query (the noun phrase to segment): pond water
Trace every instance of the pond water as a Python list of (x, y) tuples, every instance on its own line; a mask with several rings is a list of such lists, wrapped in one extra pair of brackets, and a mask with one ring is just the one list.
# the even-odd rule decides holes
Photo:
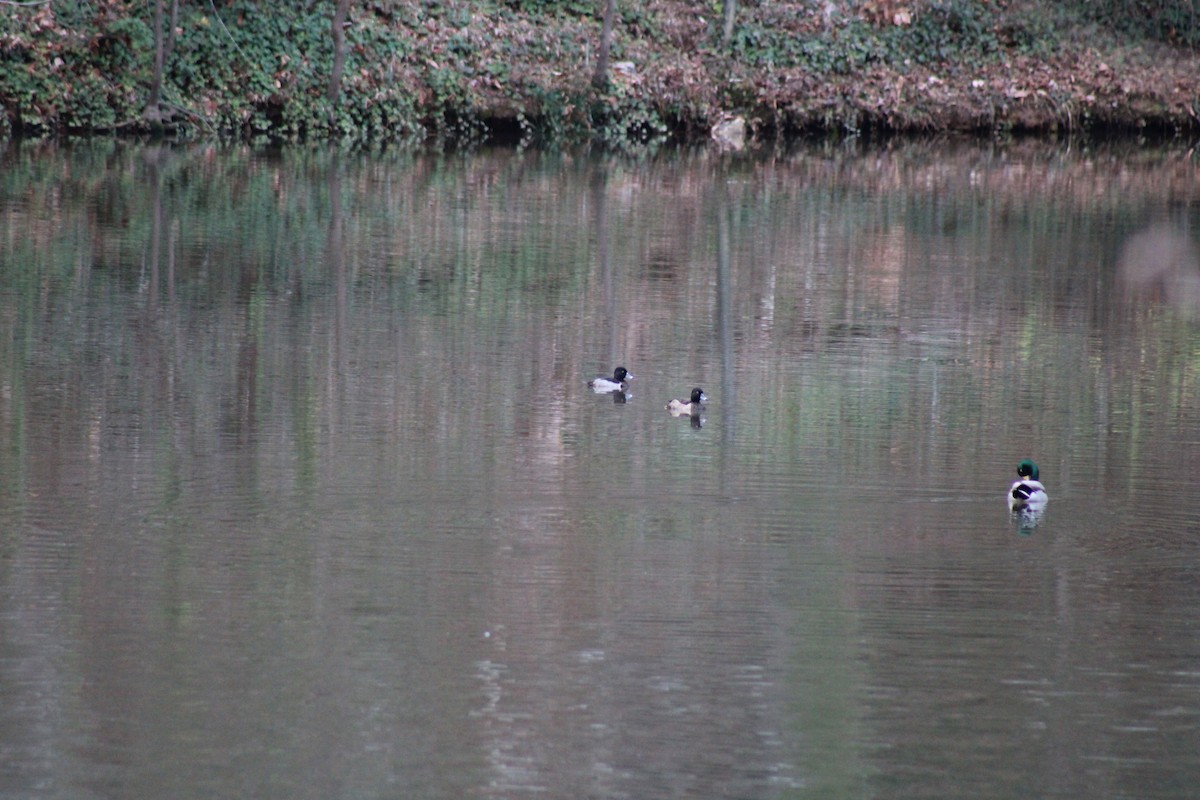
[[(117, 144), (10, 145), (0, 165), (0, 798), (799, 798), (803, 797), (1194, 798), (1200, 772), (1200, 172), (1187, 153), (1123, 147), (974, 146), (940, 142), (871, 149), (833, 145), (740, 159), (690, 151), (637, 159), (523, 152), (339, 154)], [(1037, 460), (1051, 499), (1041, 517), (1010, 516), (1005, 498), (1021, 458)], [(586, 381), (623, 364), (635, 374), (628, 397), (592, 393)], [(672, 417), (663, 406), (698, 385), (711, 398), (701, 417)]]

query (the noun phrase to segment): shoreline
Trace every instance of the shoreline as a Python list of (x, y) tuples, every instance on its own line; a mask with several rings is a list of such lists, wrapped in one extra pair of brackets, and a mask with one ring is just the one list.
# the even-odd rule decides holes
[[(707, 141), (720, 124), (740, 120), (740, 145), (845, 136), (1092, 137), (1200, 138), (1200, 22), (1188, 48), (1149, 38), (1136, 39), (1048, 3), (916, 2), (828, 3), (823, 10), (801, 3), (742, 4), (728, 41), (702, 13), (718, 7), (659, 0), (617, 9), (610, 68), (598, 81), (595, 54), (603, 29), (591, 3), (452, 2), (439, 4), (377, 3), (368, 8), (351, 7), (345, 26), (345, 68), (335, 93), (329, 85), (337, 51), (330, 30), (331, 7), (260, 7), (238, 1), (219, 7), (185, 8), (170, 29), (162, 73), (155, 73), (156, 28), (149, 9), (113, 4), (92, 16), (56, 14), (51, 6), (15, 10), (0, 25), (0, 82), (0, 138), (161, 134), (184, 139), (414, 143), (596, 144), (614, 149)], [(147, 102), (150, 87), (162, 85), (158, 103)]]

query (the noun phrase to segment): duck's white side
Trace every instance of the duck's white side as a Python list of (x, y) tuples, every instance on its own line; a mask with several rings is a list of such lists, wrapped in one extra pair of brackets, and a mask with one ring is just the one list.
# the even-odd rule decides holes
[(1017, 472), (1020, 479), (1012, 484), (1008, 494), (1008, 503), (1011, 510), (1026, 509), (1039, 509), (1045, 506), (1048, 500), (1048, 495), (1043, 485), (1039, 480), (1039, 471), (1037, 465), (1026, 459), (1019, 464)]
[(623, 391), (628, 387), (628, 382), (635, 377), (623, 367), (619, 367), (615, 369), (612, 377), (598, 376), (588, 382), (588, 386), (596, 393), (605, 393)]

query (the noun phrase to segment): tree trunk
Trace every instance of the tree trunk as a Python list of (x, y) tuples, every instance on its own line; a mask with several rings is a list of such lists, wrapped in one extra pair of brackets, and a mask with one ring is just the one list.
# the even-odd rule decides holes
[(727, 44), (731, 38), (733, 30), (736, 11), (737, 0), (723, 0), (724, 12), (722, 43)]
[(340, 93), (340, 86), (345, 60), (345, 24), (348, 16), (351, 0), (336, 0), (336, 8), (333, 16), (332, 29), (334, 52), (334, 60), (329, 82), (327, 95), (331, 104), (335, 103)]
[(179, 0), (172, 0), (169, 20), (165, 19), (164, 0), (154, 0), (154, 18), (153, 22), (154, 52), (152, 79), (145, 108), (143, 112), (143, 120), (148, 123), (153, 131), (160, 132), (166, 127), (174, 123), (175, 114), (169, 104), (164, 105), (162, 94), (166, 64), (170, 62), (175, 42), (175, 33), (178, 26)]
[(161, 110), (160, 110), (165, 53), (163, 30), (163, 0), (155, 0), (154, 13), (154, 34), (155, 50), (152, 81), (144, 115), (153, 124), (161, 122)]
[(171, 17), (168, 31), (165, 39), (163, 59), (164, 70), (165, 64), (170, 62), (175, 42), (176, 29), (178, 28), (179, 12), (179, 0), (172, 0)]
[(609, 56), (616, 5), (616, 0), (606, 0), (602, 32), (596, 68), (592, 78), (593, 86), (602, 90), (608, 86), (608, 68)]

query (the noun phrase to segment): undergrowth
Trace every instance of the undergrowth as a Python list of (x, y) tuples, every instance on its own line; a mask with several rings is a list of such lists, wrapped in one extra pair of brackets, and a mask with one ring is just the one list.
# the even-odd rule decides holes
[[(1200, 49), (1200, 19), (1191, 0), (1072, 0), (1063, 4), (1038, 0), (832, 0), (828, 3), (740, 2), (731, 39), (721, 37), (721, 0), (618, 2), (609, 80), (598, 90), (592, 84), (603, 4), (594, 0), (367, 0), (352, 6), (343, 79), (335, 101), (327, 98), (333, 55), (330, 3), (181, 0), (178, 25), (163, 78), (163, 104), (175, 135), (281, 139), (330, 139), (354, 143), (418, 140), (479, 142), (507, 129), (529, 144), (589, 141), (620, 149), (646, 146), (707, 128), (716, 114), (731, 110), (748, 114), (762, 129), (809, 123), (850, 132), (863, 123), (938, 126), (939, 103), (921, 96), (896, 109), (877, 108), (908, 73), (954, 76), (1005, 75), (1015, 59), (1051, 64), (1069, 54), (1101, 49), (1112, 67), (1138, 63), (1138, 36), (1166, 47)], [(10, 7), (0, 20), (0, 135), (148, 131), (146, 106), (154, 65), (153, 4), (118, 0), (56, 0), (51, 5)], [(1054, 91), (1045, 97), (1046, 112), (1091, 118), (1112, 111)], [(1008, 97), (985, 97), (979, 100), (1003, 115)]]

